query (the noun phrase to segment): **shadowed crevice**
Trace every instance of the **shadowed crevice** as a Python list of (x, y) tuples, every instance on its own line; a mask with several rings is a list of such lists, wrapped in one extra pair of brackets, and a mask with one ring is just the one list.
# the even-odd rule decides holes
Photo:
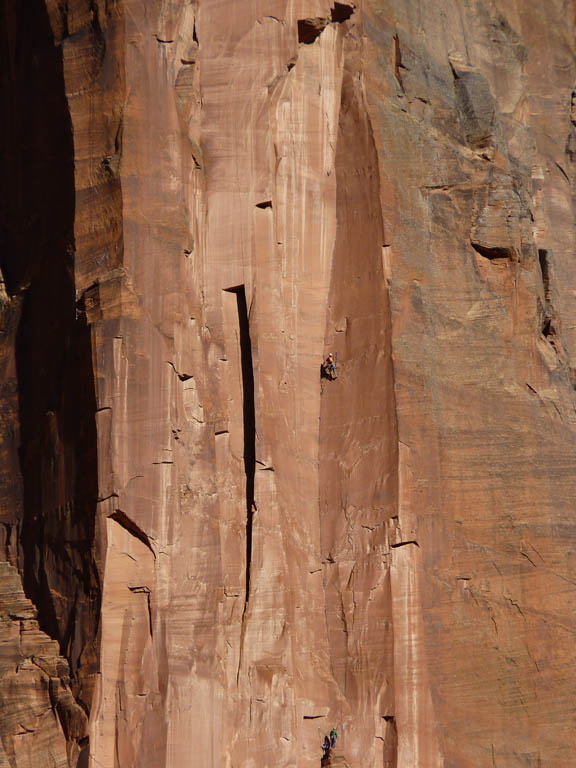
[[(372, 546), (389, 546), (382, 522), (398, 514), (398, 436), (395, 401), (391, 319), (387, 285), (382, 256), (382, 243), (386, 242), (382, 214), (377, 151), (371, 121), (363, 95), (363, 83), (358, 74), (355, 44), (348, 40), (349, 52), (344, 62), (335, 159), (336, 195), (336, 232), (332, 258), (323, 350), (337, 354), (343, 371), (336, 386), (320, 386), (321, 395), (318, 443), (319, 513), (319, 533), (324, 582), (326, 634), (332, 675), (340, 694), (349, 700), (362, 700), (367, 712), (379, 706), (376, 693), (382, 684), (394, 685), (394, 649), (391, 584), (386, 560), (379, 564), (383, 587), (378, 603), (368, 605), (362, 620), (386, 623), (381, 635), (378, 662), (370, 650), (360, 661), (354, 578), (344, 584), (336, 574), (352, 556), (356, 568), (364, 568), (365, 555), (350, 554), (355, 526), (367, 526)], [(378, 466), (378, 471), (361, 477), (348, 469), (356, 460), (359, 445), (366, 466)], [(361, 664), (378, 666), (378, 671), (367, 684), (355, 672)], [(324, 765), (346, 765), (345, 756), (337, 750), (325, 759)], [(388, 759), (396, 759), (392, 747), (388, 751)], [(377, 728), (374, 737), (382, 732)]]
[(551, 296), (550, 267), (548, 251), (544, 249), (539, 249), (538, 254), (544, 292), (544, 307), (542, 323), (542, 332), (545, 337), (549, 337), (554, 334), (553, 317), (553, 313)]
[(244, 457), (244, 464), (246, 480), (245, 490), (246, 510), (246, 603), (249, 599), (250, 591), (252, 549), (253, 515), (256, 507), (254, 495), (256, 460), (256, 449), (255, 404), (254, 381), (252, 347), (250, 332), (249, 316), (244, 285), (240, 285), (225, 290), (236, 295), (238, 315), (239, 338), (241, 357), (243, 413)]
[(491, 246), (482, 245), (476, 242), (471, 242), (472, 248), (479, 254), (489, 260), (504, 259), (513, 260), (513, 253), (511, 249), (507, 247)]
[(147, 534), (132, 520), (123, 512), (121, 510), (117, 510), (109, 516), (109, 517), (119, 524), (123, 528), (147, 547), (151, 551), (156, 559), (156, 555)]
[(75, 211), (74, 145), (63, 72), (62, 49), (54, 40), (46, 8), (42, 0), (7, 0), (0, 11), (0, 34), (2, 38), (0, 156), (1, 174), (0, 263), (9, 296), (20, 296), (21, 310), (15, 344), (19, 404), (20, 464), (23, 492), (23, 517), (20, 524), (19, 565), (26, 594), (36, 605), (40, 628), (59, 642), (61, 654), (70, 662), (73, 690), (90, 708), (92, 688), (87, 679), (96, 673), (100, 586), (94, 551), (97, 487), (96, 404), (90, 327), (76, 305), (74, 221)]
[(335, 2), (333, 7), (331, 10), (331, 21), (335, 23), (343, 23), (351, 18), (355, 11), (355, 6), (351, 3), (345, 3)]
[(329, 19), (318, 17), (317, 18), (301, 19), (297, 21), (298, 31), (298, 42), (301, 44), (311, 45), (317, 39), (329, 23)]

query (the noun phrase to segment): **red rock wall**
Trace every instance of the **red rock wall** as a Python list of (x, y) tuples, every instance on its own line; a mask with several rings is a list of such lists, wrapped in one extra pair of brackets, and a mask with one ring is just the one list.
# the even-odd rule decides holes
[[(1, 371), (0, 616), (2, 716), (0, 762), (15, 766), (135, 767), (320, 765), (322, 737), (335, 724), (340, 732), (335, 764), (397, 768), (565, 768), (573, 761), (574, 615), (575, 385), (574, 291), (575, 9), (567, 2), (365, 0), (355, 5), (317, 0), (220, 2), (73, 0), (67, 3), (7, 0), (0, 12), (2, 59)], [(320, 362), (330, 350), (338, 355), (338, 380), (321, 379)]]

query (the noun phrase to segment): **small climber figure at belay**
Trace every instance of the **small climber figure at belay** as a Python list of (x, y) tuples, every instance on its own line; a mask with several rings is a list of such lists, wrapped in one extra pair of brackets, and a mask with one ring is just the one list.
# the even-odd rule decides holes
[(337, 727), (333, 727), (329, 735), (325, 735), (322, 747), (323, 754), (321, 762), (322, 766), (332, 765), (331, 759), (332, 761), (333, 751), (337, 740), (338, 734), (336, 728)]
[(325, 378), (329, 378), (331, 380), (337, 380), (337, 375), (336, 362), (337, 358), (330, 352), (326, 358), (322, 366), (322, 373)]

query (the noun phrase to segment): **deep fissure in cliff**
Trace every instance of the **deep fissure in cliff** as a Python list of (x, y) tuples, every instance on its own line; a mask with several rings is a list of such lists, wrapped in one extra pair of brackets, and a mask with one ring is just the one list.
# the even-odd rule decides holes
[(246, 579), (245, 584), (247, 602), (250, 596), (250, 585), (251, 569), (253, 516), (255, 508), (254, 488), (255, 484), (256, 453), (255, 444), (256, 438), (254, 380), (252, 348), (249, 317), (244, 284), (226, 290), (235, 295), (237, 303), (239, 339), (241, 360), (243, 417), (243, 452), (246, 481), (245, 486), (246, 514)]
[(538, 254), (544, 292), (544, 304), (542, 322), (542, 334), (547, 338), (555, 337), (555, 330), (553, 320), (553, 313), (551, 289), (550, 269), (549, 256), (548, 251), (544, 249), (539, 249)]
[[(331, 268), (325, 331), (325, 348), (339, 353), (342, 371), (335, 385), (324, 388), (321, 395), (319, 437), (320, 544), (324, 569), (325, 612), (332, 676), (353, 712), (360, 699), (363, 707), (380, 706), (375, 693), (389, 684), (393, 690), (395, 672), (391, 582), (386, 561), (381, 562), (381, 575), (372, 583), (381, 584), (365, 604), (352, 579), (346, 584), (333, 576), (339, 565), (354, 557), (356, 569), (373, 566), (352, 550), (352, 527), (347, 515), (353, 504), (362, 509), (362, 523), (370, 527), (370, 547), (388, 549), (387, 521), (398, 514), (398, 438), (392, 357), (391, 320), (381, 246), (385, 242), (378, 171), (378, 154), (358, 72), (355, 44), (351, 39), (344, 62), (335, 159), (336, 195), (336, 235)], [(381, 637), (381, 648), (375, 656), (359, 654), (358, 615), (365, 621), (382, 621), (382, 615), (371, 612), (385, 610), (386, 628)], [(385, 766), (395, 768), (397, 761), (394, 702), (390, 701), (384, 747)], [(361, 479), (348, 469), (362, 447), (362, 459), (379, 468), (379, 472)], [(358, 668), (367, 660), (380, 673), (363, 692), (359, 693)]]
[(71, 120), (66, 96), (61, 46), (55, 43), (44, 3), (36, 0), (21, 5), (13, 0), (6, 5), (0, 20), (4, 42), (13, 41), (2, 56), (2, 100), (3, 116), (0, 139), (3, 208), (0, 220), (1, 266), (8, 294), (21, 308), (15, 347), (19, 400), (20, 445), (19, 454), (22, 482), (23, 509), (19, 527), (18, 558), (25, 591), (37, 608), (40, 628), (59, 642), (61, 652), (70, 662), (73, 692), (81, 704), (89, 710), (97, 664), (96, 638), (100, 605), (100, 585), (93, 551), (98, 481), (97, 473), (96, 404), (90, 329), (77, 301), (74, 272), (75, 251), (74, 234), (75, 204), (74, 151)]

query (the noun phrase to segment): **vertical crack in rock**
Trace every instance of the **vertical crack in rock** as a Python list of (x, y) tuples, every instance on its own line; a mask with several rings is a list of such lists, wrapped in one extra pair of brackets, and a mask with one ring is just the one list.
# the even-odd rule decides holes
[(255, 503), (254, 494), (256, 459), (255, 442), (256, 433), (255, 419), (254, 379), (249, 317), (244, 284), (226, 290), (231, 293), (235, 294), (237, 303), (239, 336), (241, 360), (243, 413), (244, 463), (246, 480), (245, 489), (246, 513), (246, 550), (245, 601), (249, 602), (252, 550), (252, 538), (253, 514), (256, 507)]
[(544, 304), (542, 322), (542, 333), (544, 337), (550, 340), (556, 335), (553, 319), (553, 312), (551, 292), (550, 269), (550, 263), (548, 251), (544, 249), (539, 249), (538, 254), (544, 292)]
[(153, 637), (153, 621), (152, 616), (151, 595), (151, 591), (149, 587), (144, 585), (140, 586), (128, 586), (129, 591), (135, 594), (146, 594), (148, 617), (148, 626), (150, 637)]
[(74, 151), (71, 120), (65, 89), (61, 46), (55, 42), (44, 2), (32, 0), (24, 6), (11, 0), (0, 17), (2, 37), (15, 43), (3, 49), (2, 80), (1, 173), (3, 206), (0, 223), (2, 269), (9, 297), (20, 296), (21, 312), (15, 342), (16, 371), (18, 383), (23, 514), (19, 544), (19, 565), (26, 593), (37, 608), (40, 629), (59, 642), (61, 654), (69, 660), (74, 695), (89, 710), (97, 664), (96, 640), (100, 602), (100, 584), (93, 553), (97, 492), (96, 405), (90, 329), (83, 314), (77, 312), (74, 274), (75, 250), (74, 234), (75, 206)]
[(398, 736), (396, 721), (395, 717), (391, 715), (385, 716), (382, 717), (386, 725), (383, 748), (383, 760), (384, 768), (397, 768)]
[(402, 72), (405, 68), (402, 62), (402, 57), (400, 43), (398, 36), (399, 35), (395, 35), (393, 39), (394, 45), (394, 69), (395, 77), (402, 91), (406, 91), (405, 90), (402, 77)]
[[(321, 552), (324, 565), (325, 611), (332, 674), (353, 715), (380, 707), (380, 691), (392, 698), (394, 686), (392, 600), (387, 562), (373, 557), (371, 552), (387, 546), (385, 519), (397, 515), (398, 445), (391, 340), (391, 319), (382, 256), (384, 237), (376, 147), (371, 123), (363, 95), (363, 74), (356, 42), (346, 39), (335, 161), (336, 189), (336, 237), (331, 271), (324, 348), (338, 354), (340, 371), (336, 386), (323, 389), (319, 441), (320, 529)], [(373, 621), (385, 623), (387, 628), (367, 662), (365, 656), (361, 662), (358, 650), (367, 638), (359, 639), (362, 628)], [(370, 537), (361, 548), (356, 543), (357, 531), (364, 526)], [(374, 744), (374, 729), (358, 720), (367, 740)], [(388, 765), (395, 765), (396, 745), (387, 743)], [(373, 671), (368, 675), (357, 674), (359, 667), (367, 663)], [(377, 474), (368, 469), (376, 465), (381, 469)]]

